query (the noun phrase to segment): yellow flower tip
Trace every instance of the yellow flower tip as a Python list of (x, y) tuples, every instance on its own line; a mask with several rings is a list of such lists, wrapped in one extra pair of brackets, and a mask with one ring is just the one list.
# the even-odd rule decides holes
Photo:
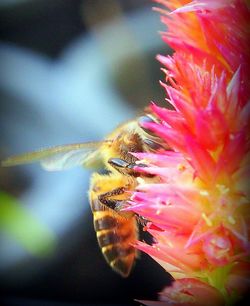
[(209, 196), (209, 192), (206, 190), (200, 190), (200, 192), (199, 192), (201, 196), (208, 197)]
[(179, 171), (184, 171), (186, 169), (185, 165), (181, 164), (179, 164), (178, 163), (177, 168)]
[(145, 180), (143, 178), (139, 177), (136, 178), (138, 184), (140, 185), (141, 184), (145, 184)]
[(202, 215), (202, 219), (203, 218), (207, 225), (207, 226), (212, 227), (213, 223), (212, 222), (210, 218), (209, 220), (209, 218), (203, 211)]
[(221, 184), (217, 184), (216, 187), (219, 192), (223, 195), (227, 194), (230, 190), (229, 187), (226, 186)]
[(234, 219), (233, 216), (229, 215), (231, 216), (228, 216), (228, 222), (233, 225), (237, 224), (236, 223), (235, 217)]
[(135, 163), (139, 165), (142, 164), (148, 165), (150, 163), (148, 159), (144, 158), (146, 159), (137, 160)]

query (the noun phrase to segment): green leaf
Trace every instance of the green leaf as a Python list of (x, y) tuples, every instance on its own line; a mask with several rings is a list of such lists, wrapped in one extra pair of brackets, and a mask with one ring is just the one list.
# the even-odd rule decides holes
[(55, 247), (56, 238), (54, 233), (45, 225), (43, 224), (25, 208), (22, 205), (17, 199), (10, 195), (4, 192), (0, 191), (0, 230), (4, 232), (10, 236), (14, 239), (23, 247), (29, 252), (34, 255), (39, 256), (44, 256), (48, 255), (52, 253)]

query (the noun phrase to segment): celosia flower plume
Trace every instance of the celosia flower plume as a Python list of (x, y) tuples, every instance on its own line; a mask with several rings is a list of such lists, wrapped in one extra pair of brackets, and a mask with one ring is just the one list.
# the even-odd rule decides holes
[(250, 267), (249, 262), (250, 196), (247, 183), (250, 172), (249, 160), (250, 142), (249, 136), (250, 124), (250, 89), (247, 74), (250, 67), (250, 54), (248, 38), (250, 33), (249, 21), (250, 14), (247, 2), (242, 0), (201, 1), (173, 1), (156, 0), (165, 7), (158, 10), (162, 13), (162, 21), (167, 27), (167, 32), (162, 33), (163, 40), (175, 50), (173, 56), (158, 56), (166, 76), (166, 82), (160, 82), (166, 91), (167, 99), (174, 109), (162, 108), (153, 103), (150, 107), (153, 114), (157, 117), (158, 123), (143, 123), (143, 127), (150, 130), (172, 149), (168, 151), (162, 149), (155, 153), (136, 153), (135, 157), (148, 166), (142, 168), (138, 165), (137, 170), (153, 174), (155, 178), (151, 183), (141, 181), (131, 200), (129, 209), (148, 220), (146, 229), (154, 238), (154, 243), (150, 245), (143, 242), (137, 242), (137, 248), (147, 253), (174, 277), (175, 281), (172, 286), (163, 290), (160, 296), (160, 302), (144, 302), (149, 305), (164, 305), (174, 303), (181, 305), (211, 305), (221, 305), (234, 302), (249, 286)]

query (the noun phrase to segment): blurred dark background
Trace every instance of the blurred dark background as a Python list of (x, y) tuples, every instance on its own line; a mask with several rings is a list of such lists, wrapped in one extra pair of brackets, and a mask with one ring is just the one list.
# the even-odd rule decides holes
[[(152, 100), (163, 104), (164, 94), (157, 81), (163, 78), (155, 54), (170, 52), (163, 44), (157, 31), (162, 29), (158, 14), (152, 11), (152, 3), (148, 0), (10, 0), (0, 2), (0, 27), (1, 31), (0, 52), (0, 91), (1, 95), (0, 112), (0, 157), (54, 145), (101, 139), (121, 122), (133, 118)], [(90, 172), (77, 169), (56, 173), (44, 172), (37, 164), (10, 168), (0, 168), (0, 279), (1, 305), (82, 305), (93, 304), (138, 305), (133, 299), (156, 299), (158, 292), (169, 283), (169, 278), (162, 268), (146, 255), (142, 254), (129, 278), (123, 279), (112, 271), (105, 262), (98, 247), (93, 226), (92, 216), (88, 203), (87, 194)]]

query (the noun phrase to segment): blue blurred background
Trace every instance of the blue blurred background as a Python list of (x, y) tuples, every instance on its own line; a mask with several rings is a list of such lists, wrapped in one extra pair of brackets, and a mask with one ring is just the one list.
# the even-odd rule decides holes
[[(148, 0), (7, 0), (0, 1), (0, 22), (1, 30), (0, 53), (0, 91), (1, 95), (0, 112), (0, 157), (54, 145), (87, 141), (100, 140), (120, 123), (137, 115), (152, 100), (162, 104), (165, 94), (157, 81), (163, 77), (160, 71), (160, 64), (154, 59), (157, 53), (165, 54), (169, 51), (161, 41), (158, 31), (162, 29), (158, 14), (151, 11), (152, 3)], [(63, 172), (45, 172), (37, 164), (10, 168), (0, 168), (0, 267), (1, 305), (82, 305), (103, 303), (133, 305), (133, 299), (155, 299), (156, 295), (169, 281), (165, 272), (147, 256), (142, 254), (129, 278), (122, 279), (111, 270), (105, 262), (97, 244), (87, 195), (90, 171), (75, 169)]]

